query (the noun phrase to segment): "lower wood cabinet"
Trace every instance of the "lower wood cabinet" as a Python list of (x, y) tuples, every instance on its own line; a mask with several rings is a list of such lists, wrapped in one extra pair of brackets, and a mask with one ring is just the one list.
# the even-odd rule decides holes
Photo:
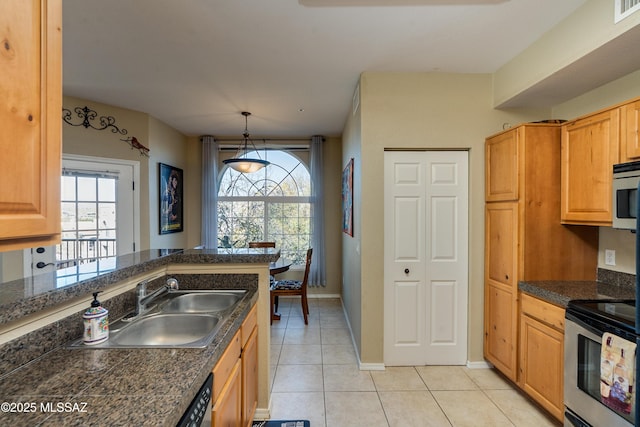
[(251, 427), (256, 409), (258, 396), (258, 349), (257, 308), (255, 305), (242, 325), (242, 339), (243, 343), (241, 356), (242, 372), (242, 425)]
[(227, 348), (213, 369), (212, 427), (228, 427), (251, 426), (257, 405), (258, 377), (257, 308), (255, 305), (247, 316), (240, 329), (234, 336)]
[[(228, 378), (213, 406), (212, 413), (212, 427), (236, 427), (240, 425), (241, 411), (241, 360), (238, 358), (233, 366)], [(214, 375), (214, 383), (215, 381), (215, 373)]]
[(517, 378), (517, 305), (515, 296), (509, 287), (499, 284), (488, 283), (485, 287), (485, 322), (484, 355), (494, 366), (510, 379), (515, 382)]
[(563, 395), (564, 360), (564, 309), (521, 292), (519, 372), (519, 385), (525, 392), (554, 416), (562, 421), (564, 416)]

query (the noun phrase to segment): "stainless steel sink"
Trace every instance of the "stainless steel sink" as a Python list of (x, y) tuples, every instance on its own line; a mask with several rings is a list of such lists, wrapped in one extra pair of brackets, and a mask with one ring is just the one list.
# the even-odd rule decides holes
[(173, 347), (177, 346), (186, 347), (204, 347), (209, 344), (219, 327), (221, 318), (219, 316), (203, 314), (157, 314), (139, 319), (117, 332), (105, 343), (104, 347), (122, 346), (143, 347)]
[(205, 313), (223, 311), (235, 305), (242, 297), (246, 291), (234, 291), (224, 292), (203, 291), (199, 292), (192, 292), (181, 294), (177, 292), (173, 292), (169, 294), (169, 301), (159, 306), (160, 311), (164, 313)]
[(194, 290), (192, 291), (171, 291), (154, 300), (152, 308), (141, 314), (133, 316), (129, 315), (110, 324), (110, 337), (106, 342), (86, 347), (81, 340), (72, 343), (70, 347), (96, 348), (203, 348), (211, 343), (216, 333), (245, 294), (247, 290)]

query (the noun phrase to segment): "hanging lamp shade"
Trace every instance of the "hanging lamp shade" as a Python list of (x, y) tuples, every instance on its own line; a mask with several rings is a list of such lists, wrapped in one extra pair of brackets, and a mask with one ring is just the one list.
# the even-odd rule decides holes
[[(250, 138), (247, 125), (248, 117), (252, 114), (249, 112), (244, 112), (240, 113), (245, 117), (245, 129), (243, 135), (243, 140), (235, 153), (234, 157), (224, 160), (222, 162), (238, 172), (245, 173), (252, 173), (258, 171), (271, 163), (266, 160), (261, 158), (252, 140)], [(251, 146), (253, 151), (257, 154), (258, 158), (252, 158), (248, 157), (249, 149), (249, 145)]]

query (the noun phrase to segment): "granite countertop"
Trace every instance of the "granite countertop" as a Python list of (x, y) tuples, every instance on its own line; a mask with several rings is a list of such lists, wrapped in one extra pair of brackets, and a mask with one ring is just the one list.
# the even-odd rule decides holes
[[(0, 326), (36, 312), (42, 311), (62, 302), (81, 297), (90, 296), (92, 292), (101, 290), (134, 276), (172, 264), (219, 264), (242, 263), (268, 263), (276, 261), (280, 255), (279, 249), (267, 248), (250, 249), (246, 248), (219, 248), (215, 249), (159, 249), (142, 251), (102, 261), (100, 265), (96, 263), (88, 263), (78, 267), (77, 274), (64, 275), (59, 272), (52, 272), (0, 284)], [(94, 271), (81, 271), (92, 267)]]
[(635, 299), (635, 290), (632, 286), (614, 285), (597, 281), (533, 281), (529, 282), (519, 282), (518, 286), (520, 290), (548, 302), (565, 308), (570, 300), (585, 299)]
[(221, 327), (211, 344), (203, 349), (111, 349), (59, 348), (0, 378), (0, 397), (4, 403), (0, 416), (0, 425), (25, 426), (112, 426), (116, 425), (139, 426), (175, 426), (220, 357), (258, 297), (257, 289), (248, 291)]

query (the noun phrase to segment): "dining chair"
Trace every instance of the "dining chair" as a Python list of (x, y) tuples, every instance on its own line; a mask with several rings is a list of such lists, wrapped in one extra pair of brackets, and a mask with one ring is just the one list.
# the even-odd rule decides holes
[(271, 241), (253, 241), (248, 243), (248, 247), (251, 248), (274, 248), (276, 247), (276, 243)]
[(295, 280), (281, 280), (275, 281), (271, 286), (270, 291), (271, 323), (273, 323), (274, 311), (277, 297), (282, 296), (301, 296), (301, 303), (305, 324), (308, 324), (308, 317), (309, 311), (307, 297), (307, 288), (313, 249), (309, 248), (306, 254), (306, 263), (303, 281)]

